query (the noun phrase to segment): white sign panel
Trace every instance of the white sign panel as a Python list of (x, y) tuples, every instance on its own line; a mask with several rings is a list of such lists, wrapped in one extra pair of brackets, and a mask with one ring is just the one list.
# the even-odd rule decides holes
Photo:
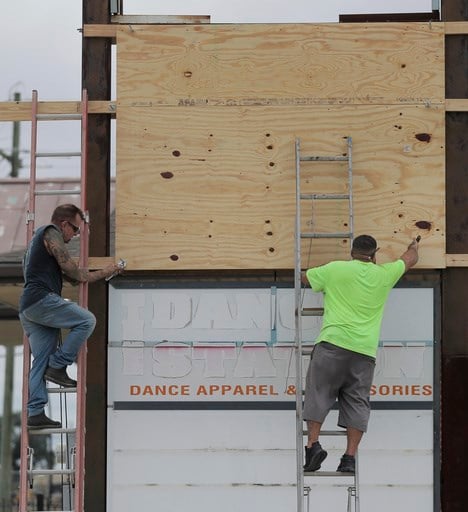
[[(110, 288), (110, 308), (112, 315), (109, 327), (110, 402), (176, 401), (293, 401), (295, 393), (294, 328), (294, 290), (273, 288), (247, 289), (130, 289)], [(433, 335), (433, 289), (393, 289), (385, 311), (371, 400), (432, 401)], [(312, 345), (320, 330), (321, 317), (303, 317), (305, 345)], [(306, 290), (303, 307), (321, 306), (321, 295)], [(305, 374), (309, 360), (305, 356), (303, 369)]]

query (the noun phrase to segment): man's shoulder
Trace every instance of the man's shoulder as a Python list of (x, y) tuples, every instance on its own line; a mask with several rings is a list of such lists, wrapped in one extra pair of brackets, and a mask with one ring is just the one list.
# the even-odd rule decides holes
[(405, 269), (405, 265), (404, 261), (400, 258), (396, 260), (378, 265), (379, 268), (380, 267), (384, 269), (395, 269), (400, 268)]

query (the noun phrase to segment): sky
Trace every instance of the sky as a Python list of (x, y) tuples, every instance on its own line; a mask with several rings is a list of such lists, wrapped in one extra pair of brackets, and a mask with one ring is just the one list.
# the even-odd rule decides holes
[[(81, 10), (82, 0), (21, 0), (11, 1), (3, 0), (0, 9), (0, 18), (2, 29), (0, 33), (0, 102), (12, 100), (15, 92), (20, 93), (23, 100), (30, 101), (33, 88), (38, 91), (39, 100), (79, 100), (81, 93)], [(153, 0), (123, 0), (124, 14), (169, 15), (211, 15), (211, 23), (242, 23), (337, 22), (339, 14), (402, 12), (430, 12), (433, 8), (433, 0), (328, 0), (321, 2), (313, 0), (237, 0), (233, 3), (220, 0), (175, 0), (168, 2)], [(75, 123), (65, 129), (60, 122), (42, 123), (38, 133), (38, 151), (77, 151), (79, 147), (79, 126)], [(38, 177), (78, 177), (79, 165), (74, 159), (60, 160), (54, 159), (38, 164)], [(20, 144), (24, 166), (19, 177), (29, 178), (29, 170), (30, 122), (21, 124)], [(14, 411), (21, 408), (20, 386), (22, 353), (18, 346), (15, 353), (15, 376)], [(7, 153), (11, 153), (12, 137), (12, 123), (0, 122), (0, 149)], [(3, 404), (4, 347), (0, 346), (0, 408)], [(0, 158), (0, 179), (7, 178), (10, 171), (10, 164)]]
[[(81, 46), (82, 0), (21, 0), (11, 1), (3, 0), (0, 9), (0, 17), (2, 28), (0, 32), (0, 101), (12, 100), (15, 92), (20, 93), (23, 100), (30, 100), (33, 88), (38, 91), (39, 100), (79, 100), (81, 93)], [(218, 0), (175, 0), (171, 2), (154, 0), (123, 0), (124, 14), (169, 15), (211, 15), (211, 23), (242, 23), (337, 22), (339, 14), (401, 12), (430, 12), (436, 0), (328, 0), (321, 2), (314, 0), (237, 0), (233, 2)], [(63, 122), (42, 123), (38, 134), (38, 151), (79, 151), (79, 123)], [(37, 177), (77, 177), (79, 173), (79, 163), (76, 158), (62, 159), (45, 159), (38, 162)], [(20, 177), (29, 178), (30, 123), (21, 123), (20, 140), (21, 156), (24, 166), (20, 172)], [(11, 155), (13, 123), (0, 122), (0, 150)], [(7, 178), (10, 172), (10, 164), (0, 157), (0, 179)]]

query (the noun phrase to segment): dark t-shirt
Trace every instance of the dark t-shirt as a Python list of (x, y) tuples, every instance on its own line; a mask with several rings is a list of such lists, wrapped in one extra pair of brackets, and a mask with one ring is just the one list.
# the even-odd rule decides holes
[(37, 229), (33, 237), (30, 242), (23, 259), (24, 289), (19, 302), (19, 311), (21, 312), (50, 293), (54, 293), (61, 295), (63, 282), (61, 269), (54, 256), (49, 254), (44, 244), (44, 233), (47, 228), (58, 229), (54, 224), (48, 224)]

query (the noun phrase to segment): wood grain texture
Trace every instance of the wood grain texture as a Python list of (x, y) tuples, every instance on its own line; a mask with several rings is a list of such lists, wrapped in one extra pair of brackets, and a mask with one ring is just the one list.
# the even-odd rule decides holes
[[(21, 102), (0, 102), (0, 121), (31, 121), (32, 113), (32, 106), (30, 101), (23, 101)], [(81, 110), (81, 101), (40, 101), (38, 104), (38, 114), (78, 114)], [(115, 102), (109, 101), (89, 101), (88, 106), (89, 113), (114, 114), (116, 109)]]
[(304, 24), (164, 26), (139, 26), (119, 27), (117, 32), (118, 58), (118, 105), (187, 105), (196, 106), (219, 105), (247, 105), (376, 104), (441, 103), (444, 97), (444, 23), (401, 23), (335, 24)]
[[(128, 261), (128, 269), (214, 269), (253, 268), (282, 269), (294, 267), (295, 164), (294, 157), (294, 138), (301, 137), (303, 155), (340, 155), (346, 150), (345, 136), (353, 137), (354, 205), (356, 234), (368, 232), (379, 240), (381, 262), (400, 256), (413, 236), (422, 235), (420, 268), (445, 268), (444, 157), (444, 106), (430, 108), (418, 105), (392, 106), (357, 106), (256, 107), (151, 108), (119, 107), (117, 125), (116, 254)], [(346, 165), (327, 163), (303, 163), (303, 192), (343, 192), (346, 181)], [(314, 212), (303, 210), (304, 231), (312, 221), (315, 231), (342, 231), (348, 219), (348, 210), (344, 202), (315, 202)], [(311, 252), (308, 241), (304, 241), (303, 259), (311, 264), (323, 263), (333, 258), (348, 258), (349, 242), (341, 240), (313, 240)]]

